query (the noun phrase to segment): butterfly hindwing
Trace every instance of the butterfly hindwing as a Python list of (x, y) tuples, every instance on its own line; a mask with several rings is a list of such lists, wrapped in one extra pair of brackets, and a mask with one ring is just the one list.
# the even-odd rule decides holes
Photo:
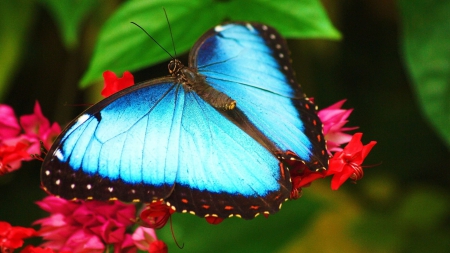
[(253, 125), (277, 147), (272, 152), (283, 152), (292, 151), (313, 170), (326, 168), (328, 159), (322, 132), (322, 125), (316, 113), (315, 106), (305, 97), (295, 79), (289, 57), (289, 53), (285, 41), (274, 29), (264, 25), (253, 23), (231, 23), (218, 26), (208, 32), (194, 45), (190, 55), (190, 66), (198, 68), (199, 73), (206, 76), (206, 81), (214, 88), (226, 94), (236, 101), (236, 107), (243, 112), (248, 120)]
[(201, 216), (214, 214), (222, 218), (234, 215), (240, 215), (245, 218), (252, 218), (257, 214), (263, 212), (272, 213), (278, 211), (280, 205), (289, 195), (291, 188), (288, 171), (280, 163), (274, 155), (202, 99), (194, 92), (187, 90), (180, 84), (175, 84), (173, 78), (163, 78), (136, 85), (113, 95), (90, 108), (70, 124), (55, 142), (56, 143), (49, 151), (43, 165), (42, 176), (43, 186), (51, 193), (66, 198), (92, 199), (103, 200), (114, 199), (149, 202), (159, 199), (166, 199), (177, 211), (193, 212)]

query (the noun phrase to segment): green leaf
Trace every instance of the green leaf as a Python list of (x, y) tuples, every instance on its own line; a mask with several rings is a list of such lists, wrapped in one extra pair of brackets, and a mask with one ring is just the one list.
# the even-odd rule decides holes
[(99, 4), (99, 0), (40, 0), (45, 7), (47, 8), (54, 18), (58, 26), (65, 45), (67, 48), (71, 49), (77, 46), (78, 40), (78, 32), (84, 18)]
[(271, 1), (254, 0), (246, 2), (238, 1), (223, 2), (210, 0), (198, 1), (177, 0), (168, 2), (160, 0), (152, 1), (144, 1), (132, 0), (121, 6), (102, 28), (90, 66), (82, 79), (81, 84), (84, 87), (96, 80), (100, 79), (104, 70), (110, 70), (120, 75), (126, 70), (134, 71), (171, 58), (139, 29), (129, 23), (132, 21), (138, 23), (160, 44), (173, 55), (173, 47), (167, 23), (162, 8), (164, 7), (167, 11), (173, 34), (173, 39), (176, 45), (176, 49), (179, 54), (186, 52), (206, 30), (226, 20), (240, 20), (257, 21), (270, 24), (280, 29), (283, 34), (290, 36), (309, 38), (339, 38), (339, 33), (333, 28), (318, 0), (291, 1), (286, 1), (275, 4)]
[(0, 61), (0, 97), (3, 97), (7, 90), (10, 79), (14, 74), (16, 68), (19, 64), (20, 58), (26, 41), (26, 37), (28, 30), (34, 19), (34, 1), (30, 0), (5, 0), (0, 2)]
[(426, 116), (432, 125), (444, 140), (450, 149), (450, 49), (450, 24), (448, 21), (448, 13), (450, 13), (450, 2), (437, 0), (431, 1), (411, 0), (413, 1), (399, 0), (403, 25), (403, 50), (407, 67), (408, 67), (416, 93), (423, 111)]
[(233, 1), (229, 13), (231, 20), (237, 20), (254, 21), (268, 24), (276, 28), (283, 36), (291, 38), (315, 38), (332, 39), (336, 40), (341, 38), (340, 34), (331, 23), (320, 1), (314, 0), (286, 0), (282, 1), (262, 0), (251, 0), (244, 3), (241, 1)]

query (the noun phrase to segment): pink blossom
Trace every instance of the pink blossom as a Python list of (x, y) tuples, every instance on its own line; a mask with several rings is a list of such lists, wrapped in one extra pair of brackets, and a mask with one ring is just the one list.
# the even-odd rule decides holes
[(110, 71), (106, 71), (103, 73), (104, 81), (104, 87), (100, 94), (105, 97), (106, 97), (111, 95), (134, 84), (134, 77), (129, 71), (125, 71), (122, 78), (118, 78), (114, 72)]
[(120, 243), (114, 245), (114, 253), (135, 253), (137, 252), (137, 248), (131, 235), (129, 234), (125, 234), (125, 239)]
[(34, 108), (34, 113), (29, 115), (24, 115), (20, 117), (20, 124), (24, 130), (26, 135), (31, 137), (32, 136), (39, 138), (41, 138), (44, 134), (50, 127), (50, 123), (48, 119), (42, 114), (41, 108), (38, 102), (36, 100)]
[(44, 147), (49, 149), (54, 140), (61, 131), (60, 127), (57, 123), (53, 123), (50, 127), (50, 122), (42, 113), (39, 103), (36, 101), (34, 108), (34, 113), (29, 115), (24, 115), (20, 117), (20, 126), (12, 108), (6, 105), (0, 105), (0, 119), (2, 120), (0, 123), (0, 175), (11, 172), (20, 168), (22, 161), (27, 161), (32, 160), (31, 155), (39, 155), (41, 151), (40, 141), (44, 142)]
[(4, 139), (5, 139), (17, 136), (20, 132), (21, 130), (18, 122), (13, 110), (10, 106), (6, 105), (0, 104), (0, 141)]
[(327, 149), (329, 153), (338, 151), (342, 151), (341, 145), (347, 143), (352, 139), (352, 135), (343, 132), (356, 129), (359, 127), (343, 127), (348, 121), (347, 119), (353, 110), (354, 109), (341, 109), (342, 105), (346, 102), (346, 100), (342, 100), (330, 106), (319, 111), (318, 115), (321, 120), (323, 124), (323, 129), (324, 137), (327, 142)]
[(49, 196), (36, 203), (44, 210), (50, 212), (50, 217), (38, 220), (34, 224), (40, 224), (41, 228), (37, 233), (47, 241), (42, 246), (58, 250), (70, 251), (74, 253), (85, 252), (102, 252), (107, 245), (114, 245), (115, 248), (132, 250), (129, 245), (130, 239), (126, 234), (126, 230), (128, 226), (132, 225), (135, 217), (135, 206), (130, 204), (124, 204), (118, 201), (110, 201), (106, 202), (98, 201), (68, 201), (57, 197)]
[(139, 226), (135, 231), (132, 236), (134, 243), (138, 249), (143, 250), (148, 250), (152, 242), (157, 241), (156, 233), (155, 233), (154, 229), (145, 227)]

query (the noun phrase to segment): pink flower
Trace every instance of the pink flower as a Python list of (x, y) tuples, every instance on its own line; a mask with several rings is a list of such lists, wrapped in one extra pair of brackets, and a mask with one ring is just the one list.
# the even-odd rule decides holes
[(34, 223), (41, 225), (41, 229), (37, 233), (47, 241), (42, 245), (55, 250), (70, 251), (74, 253), (85, 252), (103, 252), (107, 245), (113, 245), (117, 250), (129, 248), (126, 242), (131, 242), (129, 237), (126, 234), (126, 229), (132, 224), (135, 217), (135, 206), (130, 204), (124, 204), (118, 201), (109, 201), (105, 202), (97, 201), (69, 201), (56, 197), (50, 196), (37, 203), (42, 209), (50, 213), (50, 217), (38, 220)]
[(357, 127), (343, 127), (348, 121), (347, 119), (353, 110), (354, 109), (341, 109), (342, 105), (346, 102), (346, 100), (342, 100), (330, 106), (319, 111), (318, 115), (321, 120), (323, 124), (323, 129), (324, 137), (327, 142), (327, 148), (330, 155), (331, 152), (342, 151), (341, 145), (347, 143), (352, 139), (352, 135), (343, 132), (347, 131), (357, 129)]
[(355, 133), (348, 145), (340, 152), (336, 152), (330, 160), (329, 168), (326, 175), (333, 175), (331, 183), (331, 189), (336, 190), (349, 178), (355, 181), (361, 179), (363, 175), (363, 171), (361, 165), (366, 157), (377, 142), (372, 140), (368, 145), (363, 145), (361, 141), (362, 133)]
[(0, 123), (0, 175), (11, 172), (20, 168), (22, 161), (27, 161), (32, 160), (31, 155), (39, 155), (41, 151), (40, 148), (40, 141), (44, 142), (44, 147), (49, 149), (53, 141), (61, 131), (60, 127), (57, 123), (53, 123), (50, 127), (50, 122), (42, 113), (39, 103), (36, 101), (33, 114), (20, 116), (20, 126), (12, 108), (6, 105), (0, 105), (0, 119), (2, 120)]
[(143, 250), (148, 250), (153, 242), (157, 241), (156, 233), (155, 233), (154, 229), (145, 227), (139, 226), (135, 231), (132, 236), (134, 243), (138, 249)]
[(31, 237), (35, 235), (35, 230), (31, 228), (27, 228), (18, 226), (12, 226), (8, 223), (0, 220), (0, 252), (11, 252), (15, 249), (20, 248), (23, 244), (23, 239)]
[(104, 87), (101, 93), (102, 96), (107, 97), (121, 90), (133, 85), (134, 83), (134, 77), (129, 71), (125, 71), (122, 78), (118, 78), (114, 72), (110, 71), (106, 71), (103, 73), (104, 83)]
[(135, 231), (132, 236), (132, 238), (134, 242), (138, 249), (148, 251), (146, 252), (153, 253), (167, 253), (168, 251), (167, 245), (162, 241), (158, 240), (157, 241), (156, 235), (154, 229), (139, 226)]
[(10, 106), (6, 105), (0, 104), (0, 141), (4, 139), (5, 139), (17, 136), (20, 133), (21, 129), (18, 122), (13, 110)]
[(26, 136), (41, 138), (44, 134), (50, 127), (50, 123), (49, 121), (42, 113), (39, 103), (36, 100), (34, 110), (34, 114), (20, 116), (20, 123), (25, 132)]
[(121, 243), (117, 244), (115, 244), (114, 249), (114, 253), (136, 253), (137, 251), (137, 249), (135, 243), (130, 234), (125, 234), (125, 238)]

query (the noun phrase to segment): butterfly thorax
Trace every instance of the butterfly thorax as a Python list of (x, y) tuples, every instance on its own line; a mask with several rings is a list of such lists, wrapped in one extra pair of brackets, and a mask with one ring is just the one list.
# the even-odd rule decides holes
[(206, 77), (198, 73), (197, 69), (189, 67), (184, 66), (179, 60), (173, 58), (168, 65), (169, 73), (176, 79), (177, 83), (182, 84), (184, 88), (188, 91), (194, 91), (202, 98), (214, 107), (218, 109), (226, 110), (230, 110), (234, 109), (236, 105), (236, 101), (231, 98), (225, 94), (215, 89), (209, 85), (206, 81)]

